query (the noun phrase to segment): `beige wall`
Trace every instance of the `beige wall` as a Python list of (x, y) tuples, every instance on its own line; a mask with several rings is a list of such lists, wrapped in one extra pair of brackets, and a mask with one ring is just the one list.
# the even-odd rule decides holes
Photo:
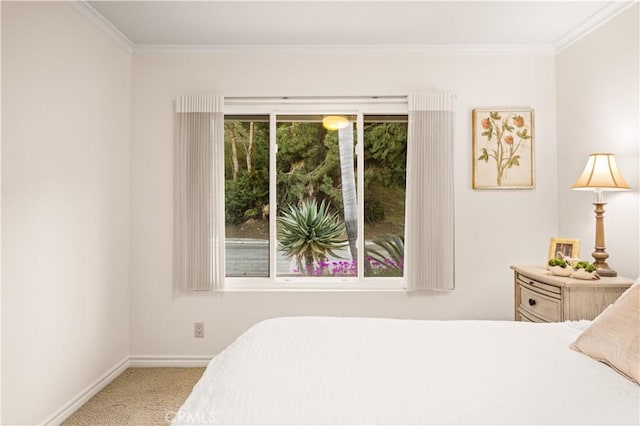
[[(247, 52), (243, 53), (163, 54), (133, 56), (132, 209), (132, 293), (131, 346), (133, 355), (209, 355), (218, 352), (248, 327), (265, 318), (292, 315), (322, 315), (441, 319), (513, 319), (513, 298), (511, 264), (539, 264), (545, 261), (550, 236), (557, 235), (557, 215), (555, 115), (555, 61), (553, 56), (429, 56), (414, 54), (319, 54)], [(456, 266), (456, 289), (453, 293), (410, 295), (404, 292), (229, 292), (219, 296), (201, 295), (174, 298), (171, 285), (173, 100), (178, 94), (216, 92), (227, 96), (402, 95), (412, 91), (446, 91), (458, 94), (455, 140)], [(487, 106), (528, 106), (536, 109), (535, 157), (537, 168), (536, 189), (530, 190), (471, 191), (471, 108)], [(205, 321), (207, 336), (203, 339), (192, 338), (194, 321)]]
[(129, 203), (131, 56), (65, 2), (17, 3), (2, 1), (2, 381), (2, 424), (36, 424), (44, 421), (129, 354)]
[(569, 190), (584, 168), (588, 154), (596, 152), (615, 152), (618, 165), (626, 180), (632, 188), (631, 192), (605, 193), (606, 208), (605, 221), (606, 244), (610, 266), (621, 275), (635, 278), (640, 272), (640, 218), (639, 201), (640, 179), (639, 98), (640, 94), (639, 25), (639, 6), (636, 4), (557, 55), (556, 63), (558, 160), (559, 233), (562, 237), (582, 239), (581, 256), (590, 259), (594, 244), (595, 222), (592, 203), (596, 200), (592, 192), (573, 191)]

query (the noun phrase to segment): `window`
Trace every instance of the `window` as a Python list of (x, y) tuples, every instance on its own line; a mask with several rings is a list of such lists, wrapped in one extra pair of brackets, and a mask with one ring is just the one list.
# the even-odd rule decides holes
[[(407, 123), (407, 114), (342, 114), (294, 113), (242, 114), (225, 114), (225, 170), (226, 288), (403, 288), (403, 281)], [(337, 116), (335, 123), (326, 123), (329, 116)]]
[(225, 140), (225, 268), (227, 277), (270, 277), (269, 249), (270, 230), (269, 215), (269, 116), (226, 116), (224, 129)]

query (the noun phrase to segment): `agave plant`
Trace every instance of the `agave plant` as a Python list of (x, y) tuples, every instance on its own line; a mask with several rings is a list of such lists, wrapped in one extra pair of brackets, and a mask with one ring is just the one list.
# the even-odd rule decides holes
[(403, 236), (392, 234), (388, 234), (373, 239), (373, 243), (375, 244), (376, 248), (367, 248), (367, 259), (369, 263), (378, 274), (394, 276), (402, 276), (404, 265), (404, 240)]
[(322, 201), (319, 207), (315, 200), (301, 202), (297, 205), (289, 205), (288, 209), (277, 219), (279, 224), (278, 235), (281, 250), (288, 259), (295, 258), (299, 269), (306, 275), (312, 275), (314, 262), (324, 262), (328, 254), (334, 257), (339, 257), (334, 251), (345, 246), (347, 241), (345, 237), (345, 225), (338, 215), (329, 211), (329, 204)]

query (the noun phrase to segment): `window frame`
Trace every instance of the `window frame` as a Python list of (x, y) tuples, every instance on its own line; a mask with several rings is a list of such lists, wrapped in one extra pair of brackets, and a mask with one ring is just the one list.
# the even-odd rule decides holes
[[(276, 128), (278, 116), (295, 115), (351, 115), (356, 116), (357, 137), (355, 142), (356, 170), (357, 176), (364, 176), (364, 115), (408, 115), (407, 97), (381, 97), (337, 98), (309, 98), (305, 97), (283, 98), (225, 98), (224, 116), (260, 115), (269, 116), (269, 203), (274, 209), (277, 204), (276, 158), (277, 154)], [(356, 277), (280, 277), (276, 276), (277, 228), (277, 218), (275, 214), (269, 214), (269, 277), (225, 277), (224, 291), (269, 291), (273, 290), (316, 291), (405, 291), (407, 287), (406, 271), (403, 277), (364, 277), (364, 178), (357, 180), (358, 208), (358, 271)]]

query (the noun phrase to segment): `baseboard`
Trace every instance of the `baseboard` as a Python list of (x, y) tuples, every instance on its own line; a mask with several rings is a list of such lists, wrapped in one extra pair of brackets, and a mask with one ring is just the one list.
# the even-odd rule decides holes
[(206, 367), (212, 358), (211, 356), (192, 356), (180, 355), (168, 356), (146, 355), (133, 355), (129, 357), (129, 366), (132, 367)]
[(206, 367), (212, 358), (211, 356), (186, 356), (182, 355), (168, 356), (144, 355), (132, 355), (124, 358), (73, 398), (44, 421), (39, 424), (46, 425), (58, 425), (62, 423), (85, 403), (112, 381), (130, 367)]
[(117, 377), (129, 367), (129, 355), (120, 361), (119, 362), (86, 388), (75, 396), (69, 402), (40, 424), (49, 425), (59, 425), (91, 398)]

